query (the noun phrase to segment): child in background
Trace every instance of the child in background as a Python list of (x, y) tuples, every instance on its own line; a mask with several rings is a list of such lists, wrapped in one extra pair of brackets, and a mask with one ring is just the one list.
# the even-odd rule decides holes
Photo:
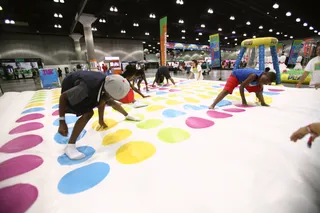
[(145, 83), (147, 93), (149, 90), (147, 80), (146, 81), (145, 69), (144, 65), (139, 62), (136, 66), (136, 70), (137, 70), (132, 82), (133, 87), (136, 81), (138, 81), (137, 83), (138, 89), (140, 92), (140, 85), (143, 80)]
[(132, 85), (131, 82), (134, 79), (137, 72), (136, 67), (132, 65), (128, 65), (126, 66), (126, 70), (122, 75), (122, 77), (126, 78), (129, 83), (131, 88), (127, 96), (120, 100), (118, 100), (122, 103), (127, 104), (132, 103), (134, 108), (138, 108), (147, 106), (148, 105), (139, 102), (134, 99), (134, 92), (138, 93), (140, 95), (144, 98), (150, 97), (151, 96), (146, 96), (139, 91), (141, 90), (139, 90)]
[(154, 88), (154, 84), (157, 83), (159, 85), (160, 85), (164, 82), (164, 78), (166, 78), (167, 82), (168, 85), (169, 81), (170, 80), (175, 86), (175, 83), (173, 79), (171, 77), (168, 67), (164, 66), (161, 66), (156, 73), (155, 79), (152, 85)]
[(191, 79), (192, 75), (194, 75), (195, 80), (200, 81), (198, 80), (203, 80), (202, 69), (200, 64), (198, 64), (197, 60), (193, 60), (192, 63), (191, 70), (189, 71), (191, 71), (189, 76), (188, 79)]
[(257, 97), (261, 103), (262, 106), (270, 106), (265, 103), (263, 95), (263, 85), (268, 85), (275, 81), (277, 75), (273, 72), (265, 72), (250, 68), (245, 68), (243, 69), (238, 69), (233, 71), (229, 77), (223, 90), (217, 97), (214, 102), (209, 108), (212, 109), (226, 96), (229, 94), (232, 94), (233, 90), (240, 84), (240, 93), (242, 101), (242, 105), (247, 106), (247, 104), (244, 93), (244, 88), (249, 92), (255, 92)]

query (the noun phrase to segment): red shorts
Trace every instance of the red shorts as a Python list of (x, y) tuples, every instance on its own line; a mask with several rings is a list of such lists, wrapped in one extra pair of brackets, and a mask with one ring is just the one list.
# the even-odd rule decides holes
[[(240, 84), (237, 78), (231, 74), (228, 79), (224, 88), (224, 90), (228, 91), (231, 95), (233, 92), (234, 88), (235, 88)], [(262, 90), (262, 87), (259, 85), (255, 86), (248, 86), (244, 88), (250, 93), (253, 92), (258, 92)]]
[(132, 89), (131, 88), (129, 92), (128, 92), (127, 96), (120, 100), (119, 101), (125, 104), (130, 103), (132, 103), (134, 99), (134, 93)]

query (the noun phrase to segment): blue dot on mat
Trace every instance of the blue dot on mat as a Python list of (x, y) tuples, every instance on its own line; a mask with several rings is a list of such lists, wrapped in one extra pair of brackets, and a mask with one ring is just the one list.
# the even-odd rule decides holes
[(92, 157), (96, 150), (89, 146), (82, 146), (77, 148), (78, 151), (81, 152), (86, 155), (86, 157), (82, 159), (78, 160), (72, 160), (65, 154), (62, 155), (58, 157), (58, 163), (61, 165), (72, 165), (81, 163), (86, 161)]
[(108, 164), (101, 162), (96, 162), (76, 169), (68, 173), (62, 177), (58, 184), (58, 189), (61, 193), (66, 194), (74, 194), (82, 192), (90, 189), (98, 184), (106, 178), (110, 171), (110, 167)]
[(232, 105), (232, 102), (225, 100), (223, 100), (219, 102), (216, 106), (221, 107), (225, 106)]
[(156, 95), (163, 95), (168, 93), (169, 92), (158, 91), (160, 92), (156, 92)]
[(215, 85), (211, 87), (215, 88), (222, 88), (222, 86), (221, 86), (220, 86)]
[(31, 108), (24, 111), (21, 113), (24, 114), (29, 113), (42, 111), (46, 109), (42, 107), (34, 107), (36, 108)]
[(164, 115), (162, 116), (169, 118), (173, 118), (181, 116), (187, 114), (184, 112), (172, 109), (167, 109), (165, 110), (164, 110), (162, 114)]
[[(205, 109), (201, 106), (198, 106), (189, 104), (185, 104), (184, 107), (185, 110), (200, 110)], [(208, 108), (207, 106), (206, 108)]]
[(58, 109), (59, 108), (59, 104), (57, 104), (53, 106), (52, 109)]
[(271, 92), (263, 92), (264, 95), (279, 95), (281, 93)]
[[(69, 128), (68, 129), (68, 136), (66, 137), (62, 136), (61, 134), (57, 132), (54, 137), (54, 140), (57, 142), (55, 143), (62, 144), (67, 144), (69, 140), (69, 139), (71, 136), (72, 130), (73, 132), (73, 127)], [(80, 134), (77, 139), (77, 141), (84, 137), (87, 131), (84, 128)]]
[[(66, 124), (70, 124), (75, 123), (78, 119), (78, 117), (76, 116), (65, 116), (65, 120)], [(54, 126), (59, 126), (59, 118), (57, 118), (53, 123)]]

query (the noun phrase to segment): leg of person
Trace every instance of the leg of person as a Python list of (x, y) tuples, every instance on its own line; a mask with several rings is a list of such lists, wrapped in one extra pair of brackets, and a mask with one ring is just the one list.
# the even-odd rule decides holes
[[(139, 79), (137, 83), (138, 89), (140, 92), (140, 85), (142, 81), (142, 79)], [(147, 85), (146, 86), (147, 88)]]
[(76, 160), (77, 160), (81, 159), (85, 157), (85, 155), (77, 150), (75, 144), (78, 137), (86, 125), (93, 115), (94, 114), (93, 110), (90, 111), (84, 114), (79, 118), (75, 124), (70, 138), (67, 146), (65, 150), (66, 155), (71, 159)]
[(174, 86), (175, 84), (175, 83), (173, 79), (171, 77), (170, 80), (171, 81)]
[(221, 100), (225, 99), (223, 98), (229, 94), (232, 94), (233, 91), (235, 87), (236, 87), (240, 84), (239, 83), (236, 77), (232, 75), (230, 75), (225, 86), (223, 90), (217, 97), (213, 103), (209, 108), (210, 109), (214, 109), (217, 103), (218, 104)]

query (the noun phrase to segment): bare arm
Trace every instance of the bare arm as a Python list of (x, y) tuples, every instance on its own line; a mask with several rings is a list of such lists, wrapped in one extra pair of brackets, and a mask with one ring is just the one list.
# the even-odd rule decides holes
[(104, 114), (105, 106), (105, 102), (104, 100), (100, 100), (99, 104), (97, 108), (98, 108), (99, 122), (99, 123), (104, 122)]
[(133, 90), (144, 98), (146, 97), (136, 88), (131, 84), (130, 85)]
[(263, 94), (263, 90), (262, 90), (258, 92), (256, 92), (256, 96), (259, 100), (260, 101), (262, 106), (268, 106), (265, 102)]
[[(313, 123), (309, 125), (309, 130), (308, 127), (302, 127), (300, 128), (291, 135), (290, 139), (295, 142), (300, 139), (304, 138), (307, 134), (312, 134), (314, 139), (320, 135), (320, 123)], [(310, 129), (310, 133), (309, 131)]]
[(240, 93), (242, 100), (242, 104), (246, 105), (247, 103), (245, 98), (244, 91), (245, 87), (249, 85), (252, 82), (256, 80), (257, 76), (254, 74), (250, 74), (246, 80), (241, 83), (240, 87), (239, 91), (240, 89)]
[(302, 84), (305, 80), (309, 74), (309, 72), (308, 71), (304, 71), (304, 72), (300, 78), (298, 84), (297, 83), (297, 88), (300, 88)]
[(113, 100), (109, 99), (111, 100), (109, 100), (105, 103), (110, 106), (115, 110), (121, 113), (122, 115), (127, 116), (128, 116), (128, 114), (122, 106)]

